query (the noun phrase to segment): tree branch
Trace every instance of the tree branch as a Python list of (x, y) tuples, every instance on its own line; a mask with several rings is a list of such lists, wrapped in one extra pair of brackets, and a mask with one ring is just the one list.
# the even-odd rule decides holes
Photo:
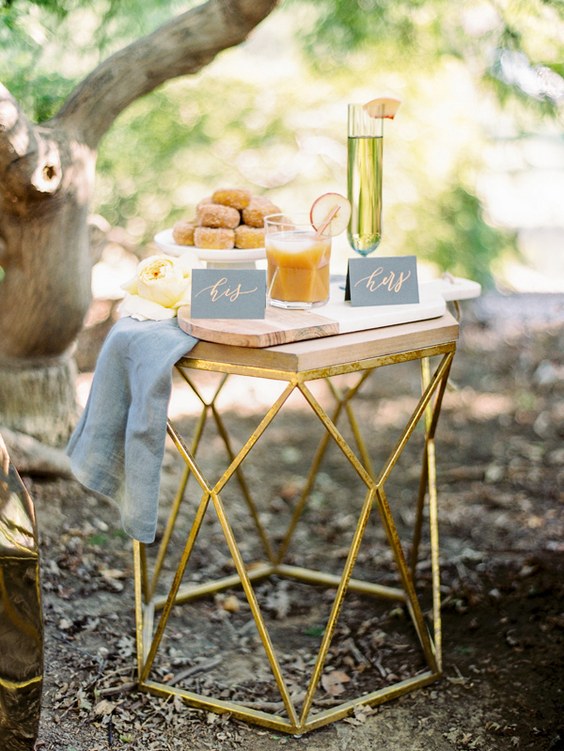
[(56, 124), (75, 129), (88, 146), (95, 148), (116, 118), (130, 103), (153, 90), (165, 81), (183, 75), (197, 72), (223, 50), (241, 43), (255, 27), (274, 9), (279, 0), (210, 0), (203, 4), (173, 19), (149, 35), (132, 43), (103, 62), (79, 84), (50, 124)]

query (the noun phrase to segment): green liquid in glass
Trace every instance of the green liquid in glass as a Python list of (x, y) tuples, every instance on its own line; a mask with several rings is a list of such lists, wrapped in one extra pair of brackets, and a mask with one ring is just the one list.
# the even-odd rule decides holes
[(356, 252), (365, 257), (377, 248), (381, 240), (382, 204), (382, 175), (383, 137), (348, 137), (348, 156), (347, 193), (352, 209), (351, 217), (347, 232), (349, 243)]

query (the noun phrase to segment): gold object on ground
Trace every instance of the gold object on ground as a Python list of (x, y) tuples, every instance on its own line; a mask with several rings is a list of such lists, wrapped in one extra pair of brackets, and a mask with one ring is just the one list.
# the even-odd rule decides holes
[(33, 503), (10, 460), (5, 444), (0, 435), (0, 748), (4, 751), (30, 751), (34, 748), (40, 716), (43, 674), (43, 629), (38, 547), (36, 525)]
[[(441, 633), (438, 522), (434, 440), (442, 400), (456, 346), (459, 326), (449, 312), (438, 319), (260, 349), (252, 349), (201, 342), (176, 364), (177, 369), (203, 405), (190, 448), (169, 421), (168, 432), (185, 464), (184, 474), (157, 549), (149, 576), (148, 546), (134, 542), (138, 678), (140, 687), (156, 694), (178, 696), (192, 706), (221, 713), (287, 733), (300, 734), (345, 717), (364, 705), (374, 706), (438, 679), (441, 674)], [(171, 615), (178, 606), (235, 587), (242, 587), (280, 698), (279, 709), (270, 711), (179, 687), (152, 675)], [(315, 699), (348, 592), (395, 601), (408, 613), (425, 666), (412, 676), (318, 710)], [(241, 469), (248, 456), (293, 393), (300, 392), (323, 428), (307, 479), (282, 540), (271, 540)], [(305, 523), (305, 510), (327, 448), (333, 440), (364, 486), (364, 495), (340, 575), (289, 564), (287, 555), (299, 523)], [(273, 575), (336, 590), (307, 685), (298, 692), (287, 682), (254, 586)], [(420, 362), (422, 393), (380, 469), (375, 469), (352, 406), (360, 388), (379, 368), (409, 362)], [(217, 401), (226, 379), (232, 375), (279, 381), (286, 384), (238, 452), (234, 452)], [(409, 560), (399, 536), (385, 486), (416, 426), (422, 425), (424, 446), (417, 494), (412, 507), (414, 517)], [(202, 526), (214, 508), (236, 572), (210, 582), (182, 585), (183, 577)], [(372, 510), (378, 510), (398, 581), (398, 587), (381, 584), (352, 576)], [(246, 563), (222, 494), (232, 477), (238, 484), (263, 552), (263, 559)], [(192, 521), (165, 597), (158, 596), (180, 509), (189, 477), (193, 477), (201, 492), (199, 503), (192, 492)], [(207, 478), (196, 455), (207, 418), (213, 419), (231, 462), (220, 478), (214, 483)], [(429, 614), (422, 609), (415, 574), (420, 555), (422, 529), (427, 526), (432, 602)], [(225, 374), (210, 401), (204, 399), (192, 377), (195, 370)], [(320, 404), (311, 387), (314, 381), (327, 383), (334, 402), (331, 414)], [(356, 374), (356, 381), (342, 389), (335, 385), (336, 376)], [(337, 426), (338, 419), (344, 420), (353, 437), (352, 447)]]

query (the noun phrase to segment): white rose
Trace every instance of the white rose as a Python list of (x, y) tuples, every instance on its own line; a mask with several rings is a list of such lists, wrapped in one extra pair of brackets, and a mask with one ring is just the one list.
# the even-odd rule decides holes
[(160, 320), (174, 317), (179, 307), (190, 302), (191, 278), (191, 268), (180, 258), (172, 258), (165, 256), (152, 256), (139, 263), (134, 277), (121, 286), (128, 293), (120, 306), (120, 314), (143, 320), (147, 319)]

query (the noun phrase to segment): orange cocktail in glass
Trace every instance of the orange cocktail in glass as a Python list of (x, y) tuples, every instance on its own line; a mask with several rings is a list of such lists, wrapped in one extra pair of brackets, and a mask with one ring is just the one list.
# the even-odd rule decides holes
[(316, 232), (306, 217), (296, 217), (297, 221), (281, 214), (265, 217), (265, 243), (267, 262), (267, 279), (268, 301), (270, 305), (290, 309), (306, 309), (325, 304), (329, 298), (331, 236)]

